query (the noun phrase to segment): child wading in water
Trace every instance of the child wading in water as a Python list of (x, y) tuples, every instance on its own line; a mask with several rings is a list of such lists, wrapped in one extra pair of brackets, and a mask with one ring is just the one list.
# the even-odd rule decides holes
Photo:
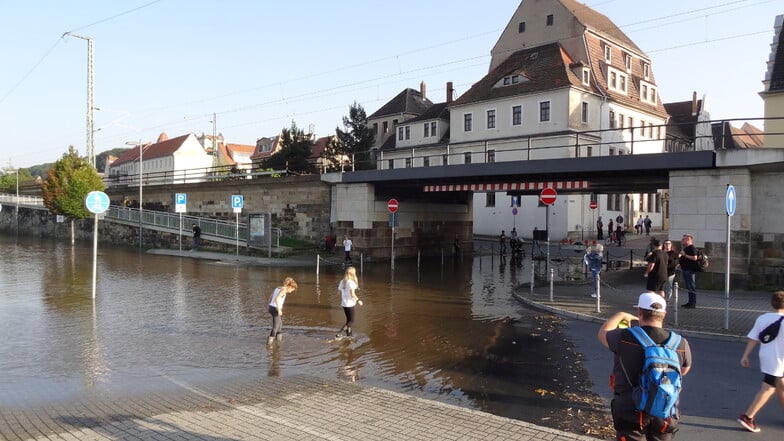
[(282, 325), (283, 307), (287, 294), (294, 292), (297, 288), (297, 284), (292, 277), (287, 277), (284, 281), (282, 286), (276, 287), (270, 298), (269, 307), (269, 312), (272, 317), (272, 329), (267, 341), (268, 345), (270, 345), (276, 340), (281, 341), (282, 337), (281, 333)]
[(357, 297), (356, 292), (358, 285), (355, 267), (350, 266), (346, 269), (344, 277), (339, 284), (338, 289), (341, 298), (341, 302), (346, 318), (346, 322), (336, 335), (336, 339), (342, 337), (344, 330), (347, 336), (352, 336), (352, 327), (354, 320), (354, 310), (356, 304), (363, 305), (362, 301)]

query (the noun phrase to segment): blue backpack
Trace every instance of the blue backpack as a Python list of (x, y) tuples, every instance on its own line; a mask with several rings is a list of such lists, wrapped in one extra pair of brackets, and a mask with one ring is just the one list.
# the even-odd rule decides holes
[[(657, 345), (641, 327), (637, 326), (628, 329), (644, 349), (644, 361), (641, 375), (638, 384), (633, 387), (633, 398), (637, 409), (654, 417), (666, 419), (676, 414), (676, 405), (681, 388), (681, 370), (680, 359), (676, 351), (681, 341), (681, 336), (672, 331), (666, 343), (662, 345)], [(630, 385), (634, 385), (628, 375), (622, 361), (621, 366)]]

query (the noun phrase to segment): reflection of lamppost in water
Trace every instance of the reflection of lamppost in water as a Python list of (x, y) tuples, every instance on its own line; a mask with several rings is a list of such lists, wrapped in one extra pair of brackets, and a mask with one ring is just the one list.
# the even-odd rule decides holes
[(126, 142), (126, 145), (138, 145), (139, 149), (139, 164), (138, 168), (139, 170), (138, 174), (139, 180), (139, 246), (141, 250), (143, 241), (143, 222), (142, 218), (143, 214), (143, 183), (142, 179), (143, 173), (143, 144), (141, 139), (137, 142)]

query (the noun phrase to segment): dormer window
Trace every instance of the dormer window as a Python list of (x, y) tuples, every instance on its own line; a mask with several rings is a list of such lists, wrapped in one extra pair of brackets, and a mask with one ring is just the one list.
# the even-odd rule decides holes
[(649, 64), (645, 63), (643, 63), (643, 75), (644, 79), (648, 80), (649, 79), (650, 71), (649, 73), (650, 69)]
[(612, 51), (611, 47), (607, 44), (605, 44), (604, 47), (604, 58), (607, 63), (610, 64), (611, 62), (612, 55)]
[(625, 94), (627, 94), (627, 80), (628, 78), (626, 73), (611, 67), (608, 67), (608, 78), (609, 76), (608, 88), (613, 91)]
[(582, 71), (582, 83), (586, 86), (590, 84), (590, 70), (587, 68), (583, 68)]
[(508, 86), (519, 84), (530, 80), (524, 76), (519, 74), (511, 74), (504, 77), (496, 83), (495, 87), (499, 87)]
[(650, 104), (657, 105), (657, 96), (656, 87), (651, 84), (640, 80), (640, 101)]
[(624, 61), (626, 69), (627, 72), (631, 72), (632, 66), (632, 58), (630, 54), (624, 54)]

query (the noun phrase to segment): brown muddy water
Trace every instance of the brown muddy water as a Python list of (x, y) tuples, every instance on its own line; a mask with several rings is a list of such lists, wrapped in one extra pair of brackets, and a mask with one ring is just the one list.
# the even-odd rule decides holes
[[(592, 411), (591, 404), (582, 400), (591, 386), (583, 383), (579, 357), (561, 333), (559, 319), (521, 306), (510, 294), (516, 284), (526, 282), (531, 273), (489, 256), (446, 260), (398, 261), (394, 273), (387, 263), (365, 263), (359, 283), (364, 306), (357, 308), (354, 341), (331, 342), (344, 319), (336, 287), (344, 271), (336, 255), (321, 265), (318, 277), (314, 267), (295, 268), (243, 266), (187, 258), (153, 255), (132, 250), (106, 247), (99, 248), (97, 297), (91, 300), (92, 249), (89, 244), (70, 244), (34, 239), (0, 236), (0, 351), (0, 410), (84, 399), (95, 394), (131, 395), (153, 390), (164, 391), (211, 382), (267, 376), (284, 376), (302, 373), (354, 381), (561, 429), (580, 424), (573, 418), (575, 411)], [(288, 275), (296, 279), (300, 288), (286, 300), (282, 344), (267, 348), (266, 339), (271, 325), (267, 307), (270, 292)]]

